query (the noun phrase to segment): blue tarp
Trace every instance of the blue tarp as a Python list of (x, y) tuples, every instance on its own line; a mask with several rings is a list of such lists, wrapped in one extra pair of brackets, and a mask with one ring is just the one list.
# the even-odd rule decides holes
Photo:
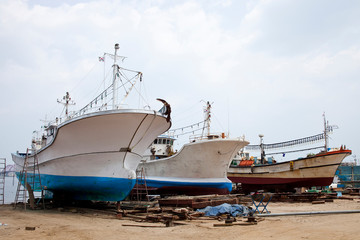
[(196, 211), (200, 212), (204, 212), (205, 214), (205, 216), (217, 216), (223, 214), (229, 214), (234, 217), (239, 216), (246, 216), (253, 210), (251, 210), (245, 206), (237, 204), (231, 204), (225, 203), (218, 206), (208, 206), (202, 209), (199, 209)]

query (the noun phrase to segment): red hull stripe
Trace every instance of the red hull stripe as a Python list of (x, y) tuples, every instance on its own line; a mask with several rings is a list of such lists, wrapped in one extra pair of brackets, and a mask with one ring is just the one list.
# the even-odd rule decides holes
[(331, 184), (333, 180), (333, 177), (313, 178), (263, 178), (235, 177), (228, 177), (231, 181), (235, 183), (239, 183), (249, 185), (261, 185), (263, 186), (270, 185), (285, 184), (290, 185), (296, 187), (301, 187), (322, 186), (327, 186)]

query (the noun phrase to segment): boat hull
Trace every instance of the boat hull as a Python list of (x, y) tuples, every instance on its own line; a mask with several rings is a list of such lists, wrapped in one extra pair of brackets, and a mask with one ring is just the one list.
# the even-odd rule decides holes
[(151, 188), (156, 189), (156, 193), (162, 195), (191, 195), (189, 196), (201, 195), (218, 194), (222, 195), (229, 194), (232, 189), (232, 182), (226, 178), (218, 178), (220, 179), (212, 178), (175, 178), (165, 177), (161, 178), (157, 177), (146, 177), (146, 185)]
[[(28, 160), (29, 165), (27, 171), (29, 175), (33, 171), (36, 156), (40, 174), (42, 186), (56, 195), (65, 193), (68, 198), (80, 200), (120, 201), (126, 197), (134, 186), (136, 177), (135, 170), (141, 159), (141, 155), (157, 136), (170, 128), (171, 123), (166, 121), (166, 118), (159, 113), (153, 111), (137, 110), (113, 110), (105, 113), (90, 114), (69, 121), (59, 126), (51, 144), (37, 151), (36, 155), (29, 155)], [(18, 174), (23, 168), (25, 155), (13, 154), (13, 160), (15, 164), (15, 170)]]
[(157, 190), (156, 192), (162, 195), (171, 195), (178, 194), (193, 195), (216, 194), (226, 194), (230, 193), (232, 189), (232, 182), (227, 178), (226, 173), (234, 154), (249, 143), (245, 141), (234, 139), (216, 139), (190, 143), (184, 145), (179, 152), (172, 156), (166, 158), (139, 163), (138, 170), (143, 170), (145, 174), (146, 185)]
[(300, 187), (327, 186), (332, 183), (336, 170), (345, 157), (351, 154), (351, 150), (340, 150), (319, 154), (314, 156), (291, 161), (266, 165), (239, 167), (230, 167), (228, 171), (228, 178), (235, 183), (241, 183), (241, 186), (244, 191), (271, 190), (288, 190)]
[[(135, 179), (120, 178), (98, 177), (74, 176), (65, 176), (55, 175), (41, 174), (41, 183), (45, 183), (45, 190), (48, 190), (52, 192), (52, 198), (59, 200), (64, 200), (68, 199), (75, 200), (86, 200), (109, 201), (119, 201), (119, 199), (125, 199), (133, 187), (135, 183)], [(35, 191), (39, 191), (41, 189), (39, 184), (35, 184)], [(34, 174), (28, 174), (28, 177), (32, 178)], [(16, 173), (16, 174), (19, 179), (19, 173)], [(24, 181), (21, 182), (24, 184)]]

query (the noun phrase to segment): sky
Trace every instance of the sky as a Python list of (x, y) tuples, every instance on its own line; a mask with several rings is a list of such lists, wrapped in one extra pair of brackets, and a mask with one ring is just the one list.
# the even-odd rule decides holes
[[(126, 56), (122, 66), (143, 72), (142, 91), (152, 109), (160, 109), (161, 103), (156, 98), (163, 98), (171, 105), (173, 128), (180, 128), (203, 120), (203, 108), (206, 101), (212, 102), (212, 131), (229, 133), (231, 137), (244, 137), (252, 144), (259, 144), (259, 134), (264, 134), (264, 143), (274, 143), (320, 134), (323, 130), (323, 113), (331, 125), (339, 126), (330, 137), (330, 148), (344, 145), (353, 151), (353, 155), (348, 157), (347, 162), (360, 157), (359, 133), (360, 49), (360, 1), (317, 0), (265, 0), (198, 0), (112, 1), (0, 0), (0, 117), (0, 157), (4, 157), (11, 161), (11, 152), (24, 151), (30, 146), (33, 130), (38, 130), (45, 120), (51, 120), (62, 113), (62, 107), (57, 102), (68, 90), (75, 103), (71, 110), (78, 110), (94, 97), (102, 86), (105, 72), (104, 64), (97, 59), (105, 53), (114, 53), (114, 43), (120, 44), (119, 55)], [(185, 140), (180, 140), (175, 147), (179, 148)]]

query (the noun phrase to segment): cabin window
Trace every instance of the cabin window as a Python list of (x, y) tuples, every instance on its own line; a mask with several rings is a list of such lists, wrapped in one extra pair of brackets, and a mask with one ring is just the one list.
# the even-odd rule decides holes
[(54, 128), (49, 129), (47, 131), (47, 135), (49, 136), (54, 135)]
[(162, 139), (162, 144), (166, 144), (166, 139)]
[(159, 139), (155, 139), (154, 142), (154, 144), (157, 144), (158, 140)]
[(170, 145), (173, 145), (173, 140), (170, 140)]
[(170, 144), (170, 140), (168, 138), (167, 140), (167, 144)]

